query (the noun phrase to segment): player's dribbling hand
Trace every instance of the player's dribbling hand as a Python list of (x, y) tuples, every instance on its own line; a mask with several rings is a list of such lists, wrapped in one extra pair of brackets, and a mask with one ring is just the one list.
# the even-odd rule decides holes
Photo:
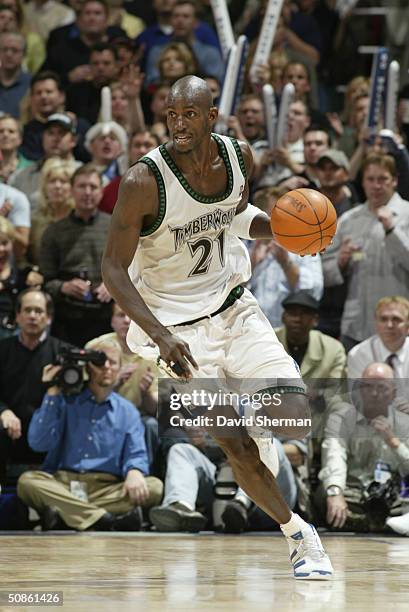
[(160, 337), (156, 342), (160, 351), (160, 356), (175, 373), (182, 378), (188, 379), (192, 379), (192, 373), (190, 367), (190, 363), (197, 370), (198, 366), (192, 355), (188, 344), (176, 336), (169, 333), (168, 335)]

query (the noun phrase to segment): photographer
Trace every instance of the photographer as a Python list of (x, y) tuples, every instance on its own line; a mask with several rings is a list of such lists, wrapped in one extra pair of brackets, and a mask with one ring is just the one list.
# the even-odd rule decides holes
[(47, 365), (43, 372), (43, 381), (50, 386), (39, 409), (34, 415), (28, 434), (29, 443), (34, 450), (48, 452), (41, 470), (23, 473), (18, 482), (18, 495), (28, 505), (36, 508), (42, 517), (43, 530), (67, 526), (80, 531), (88, 529), (107, 531), (135, 531), (141, 528), (141, 514), (140, 507), (147, 508), (160, 502), (163, 488), (160, 480), (148, 476), (148, 460), (144, 437), (144, 427), (139, 413), (130, 402), (113, 392), (121, 366), (121, 347), (101, 343), (97, 348), (105, 353), (105, 362), (101, 366), (88, 361), (86, 369), (89, 379), (81, 392), (66, 396), (61, 391), (59, 377), (61, 366)]
[(318, 489), (315, 496), (316, 507), (325, 525), (336, 529), (343, 529), (349, 531), (379, 531), (384, 529), (384, 523), (391, 510), (397, 503), (400, 477), (409, 474), (409, 416), (398, 410), (395, 398), (396, 392), (392, 368), (384, 363), (372, 363), (363, 372), (357, 392), (352, 393), (353, 404), (343, 403), (334, 406), (329, 414), (322, 445), (322, 468), (319, 475), (322, 484)]
[(53, 312), (53, 305), (50, 296), (36, 288), (32, 287), (21, 292), (16, 299), (16, 322), (18, 326), (18, 334), (0, 340), (0, 482), (5, 484), (7, 477), (7, 464), (36, 465), (41, 463), (43, 456), (33, 451), (27, 443), (27, 430), (34, 411), (40, 406), (46, 387), (42, 381), (42, 370), (45, 365), (54, 361), (62, 348), (69, 345), (49, 335), (47, 330), (51, 323)]

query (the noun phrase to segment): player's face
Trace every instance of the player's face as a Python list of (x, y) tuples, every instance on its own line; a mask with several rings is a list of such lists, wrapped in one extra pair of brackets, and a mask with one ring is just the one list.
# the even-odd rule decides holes
[(376, 331), (385, 345), (386, 346), (402, 346), (409, 332), (409, 323), (408, 312), (403, 304), (393, 303), (381, 306), (376, 313)]
[(373, 207), (377, 208), (386, 204), (392, 197), (396, 187), (397, 181), (387, 169), (377, 164), (369, 164), (365, 170), (363, 178), (363, 186), (367, 200)]
[(193, 102), (183, 100), (179, 98), (171, 98), (168, 105), (167, 114), (167, 122), (168, 128), (175, 150), (179, 153), (189, 153), (199, 146), (202, 141), (210, 134), (213, 123), (212, 118), (216, 116), (213, 108), (206, 111), (203, 107)]

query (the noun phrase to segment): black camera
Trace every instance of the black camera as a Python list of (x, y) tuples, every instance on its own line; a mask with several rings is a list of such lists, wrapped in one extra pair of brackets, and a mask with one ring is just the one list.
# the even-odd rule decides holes
[(56, 375), (51, 383), (61, 388), (62, 392), (66, 395), (72, 394), (80, 391), (84, 381), (84, 374), (83, 370), (86, 363), (91, 363), (96, 366), (101, 367), (105, 364), (107, 358), (105, 353), (101, 351), (71, 348), (65, 348), (56, 357), (55, 365), (62, 365), (61, 369)]

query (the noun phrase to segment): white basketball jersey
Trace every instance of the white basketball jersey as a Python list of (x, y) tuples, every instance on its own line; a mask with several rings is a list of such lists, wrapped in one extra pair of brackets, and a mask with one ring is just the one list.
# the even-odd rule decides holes
[[(245, 187), (246, 169), (238, 142), (228, 137), (212, 134), (226, 169), (227, 179), (226, 192), (220, 196), (210, 197), (196, 193), (188, 183), (163, 145), (150, 152), (138, 162), (147, 164), (156, 178), (159, 196), (159, 214), (152, 226), (143, 230), (133, 261), (129, 268), (130, 278), (149, 308), (162, 324), (168, 326), (193, 320), (213, 313), (222, 305), (232, 288), (249, 280), (251, 272), (250, 260), (247, 250), (241, 240), (228, 231)], [(135, 350), (141, 339), (140, 328), (132, 321), (128, 336), (128, 345)]]

